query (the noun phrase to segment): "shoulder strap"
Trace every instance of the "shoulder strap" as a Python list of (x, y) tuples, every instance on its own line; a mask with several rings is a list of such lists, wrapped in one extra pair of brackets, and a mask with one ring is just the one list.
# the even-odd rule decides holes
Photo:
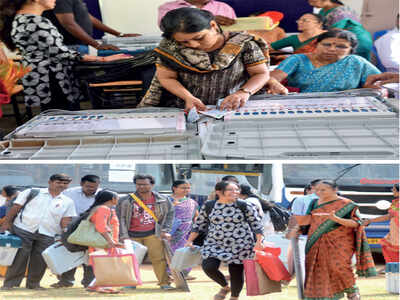
[(241, 200), (237, 199), (239, 200), (236, 200), (236, 203), (239, 208), (242, 212), (244, 216), (244, 220), (248, 223), (247, 218), (247, 205), (246, 201)]
[(22, 206), (20, 212), (20, 221), (22, 221), (22, 218), (23, 212), (27, 204), (39, 194), (40, 191), (41, 190), (32, 188), (29, 193), (24, 204)]
[(147, 207), (145, 203), (141, 200), (133, 193), (131, 193), (130, 196), (136, 201), (138, 205), (144, 209), (158, 224), (158, 219), (155, 215), (153, 211), (148, 207)]
[(208, 218), (212, 211), (215, 205), (217, 200), (208, 200), (210, 201), (206, 201), (204, 205), (205, 205), (205, 210), (207, 217)]

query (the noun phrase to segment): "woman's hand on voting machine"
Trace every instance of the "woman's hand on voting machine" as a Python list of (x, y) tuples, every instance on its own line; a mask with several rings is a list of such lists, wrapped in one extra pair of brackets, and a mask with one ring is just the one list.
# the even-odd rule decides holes
[(267, 83), (267, 93), (269, 94), (273, 94), (286, 95), (289, 93), (288, 89), (279, 82), (279, 81), (272, 77), (271, 76), (269, 80)]
[(248, 92), (242, 90), (238, 90), (238, 91), (224, 98), (224, 99), (219, 106), (220, 111), (221, 110), (227, 110), (229, 111), (238, 109), (240, 107), (244, 106), (248, 99), (249, 99), (250, 95)]
[(207, 110), (207, 108), (205, 104), (199, 99), (195, 97), (191, 97), (191, 98), (185, 100), (185, 111), (189, 112), (194, 106), (197, 110), (198, 111), (203, 111)]

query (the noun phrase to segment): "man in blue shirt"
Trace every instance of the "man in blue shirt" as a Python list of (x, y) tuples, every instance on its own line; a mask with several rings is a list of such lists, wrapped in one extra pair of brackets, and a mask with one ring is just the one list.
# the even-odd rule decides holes
[(291, 211), (293, 215), (306, 215), (308, 208), (310, 204), (313, 200), (318, 199), (318, 197), (315, 193), (315, 188), (318, 183), (319, 183), (320, 179), (317, 179), (310, 182), (310, 194), (308, 194), (304, 196), (295, 198), (292, 205)]

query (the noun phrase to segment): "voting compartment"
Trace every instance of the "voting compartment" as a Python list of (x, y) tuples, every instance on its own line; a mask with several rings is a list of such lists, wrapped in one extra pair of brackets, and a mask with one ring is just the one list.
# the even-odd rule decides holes
[(42, 252), (42, 256), (52, 273), (59, 275), (83, 264), (88, 264), (88, 256), (86, 251), (78, 252), (69, 252), (60, 242), (56, 242), (50, 246)]
[(3, 266), (11, 266), (17, 253), (18, 249), (22, 247), (22, 241), (18, 236), (11, 234), (0, 234), (0, 265)]
[(61, 160), (82, 159), (119, 160), (128, 159), (179, 160), (200, 159), (200, 140), (196, 135), (195, 131), (186, 125), (185, 118), (183, 111), (176, 109), (134, 109), (130, 110), (103, 110), (71, 112), (65, 111), (48, 111), (37, 116), (27, 123), (17, 129), (6, 137), (7, 141), (1, 142), (5, 150), (0, 150), (0, 159), (54, 159)]
[(257, 96), (247, 103), (245, 107), (224, 116), (224, 121), (215, 121), (213, 125), (209, 127), (203, 141), (202, 153), (206, 159), (397, 159), (399, 155), (399, 141), (398, 114), (377, 94), (368, 90), (351, 92), (333, 93), (315, 93), (268, 97), (264, 95)]

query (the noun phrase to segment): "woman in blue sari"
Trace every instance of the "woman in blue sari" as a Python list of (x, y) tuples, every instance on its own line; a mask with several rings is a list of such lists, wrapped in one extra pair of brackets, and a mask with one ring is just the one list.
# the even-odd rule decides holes
[(287, 79), (290, 87), (300, 88), (300, 92), (330, 92), (361, 88), (365, 83), (368, 76), (381, 73), (378, 69), (365, 59), (357, 55), (351, 55), (357, 47), (357, 39), (355, 35), (348, 31), (334, 29), (322, 34), (317, 38), (317, 47), (313, 52), (304, 54), (295, 54), (284, 60), (275, 70), (271, 72), (271, 76), (280, 81)]

